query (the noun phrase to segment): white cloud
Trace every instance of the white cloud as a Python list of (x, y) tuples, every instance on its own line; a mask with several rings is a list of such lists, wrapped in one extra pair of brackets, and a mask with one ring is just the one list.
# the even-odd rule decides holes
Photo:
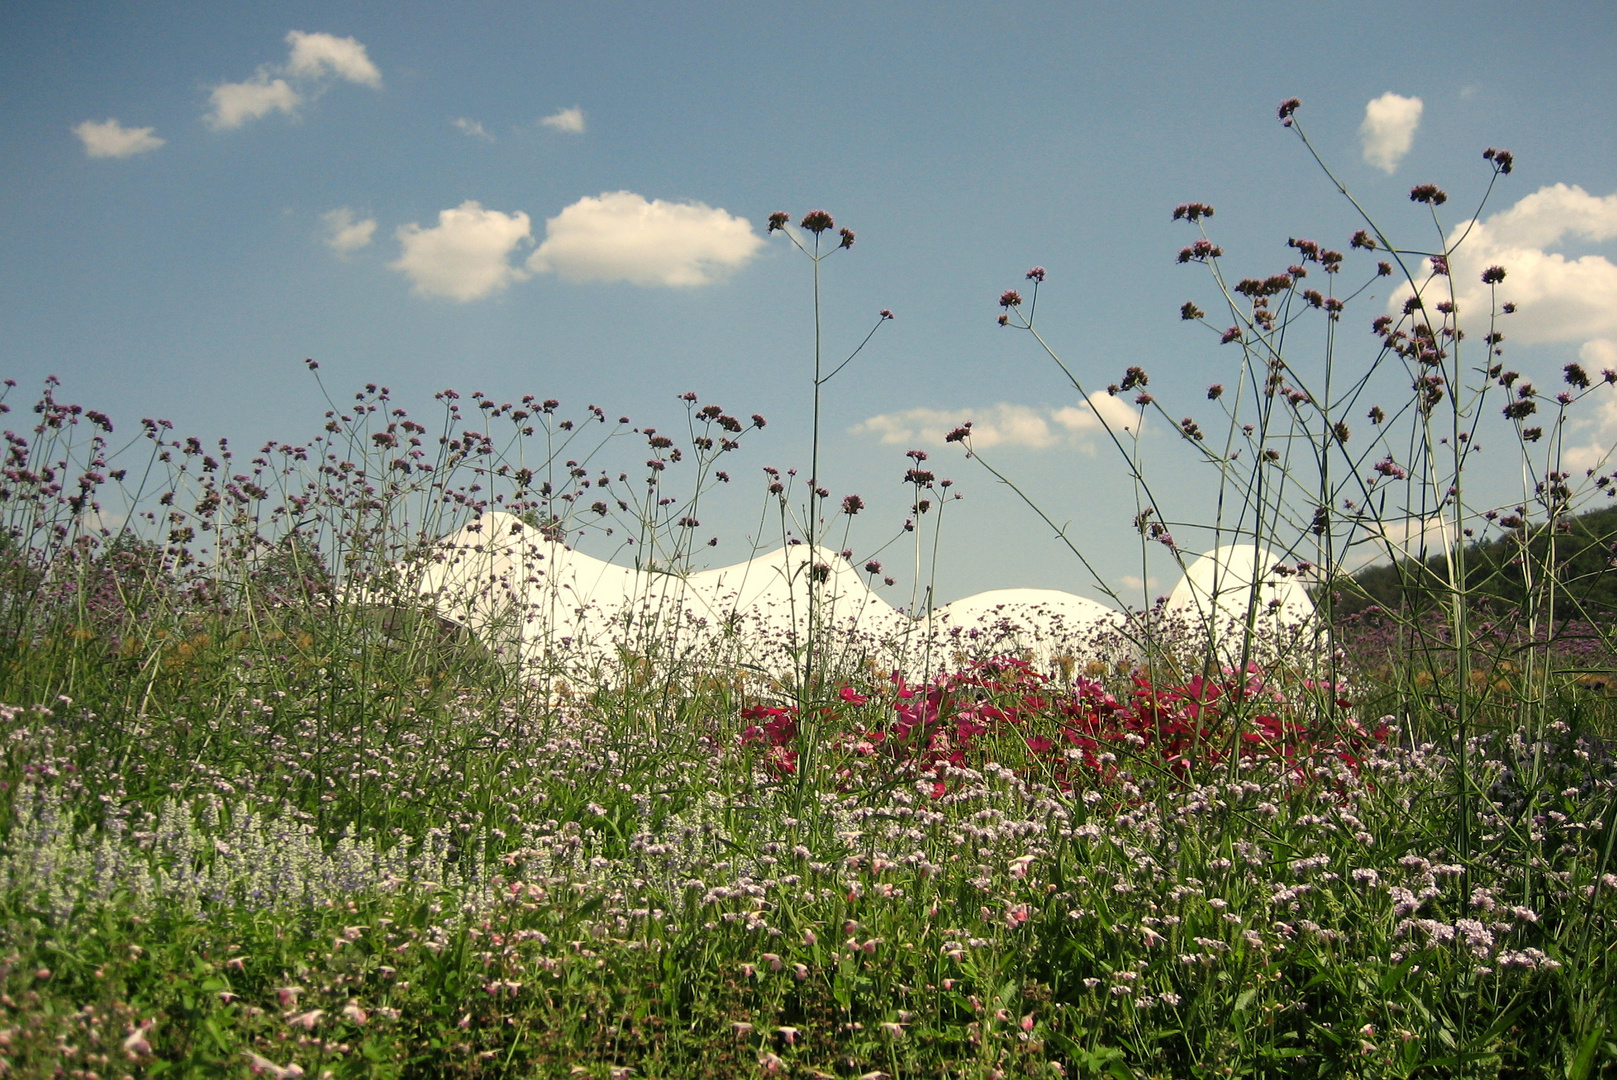
[[(1605, 256), (1591, 253), (1573, 259), (1546, 249), (1568, 238), (1599, 243), (1617, 238), (1617, 193), (1603, 197), (1591, 196), (1580, 187), (1557, 183), (1528, 195), (1510, 208), (1478, 222), (1458, 224), (1448, 238), (1451, 246), (1470, 230), (1450, 260), (1454, 300), (1462, 319), (1474, 332), (1487, 325), (1491, 290), (1479, 280), (1485, 268), (1497, 265), (1506, 270), (1506, 278), (1497, 288), (1498, 301), (1516, 303), (1517, 313), (1502, 317), (1498, 327), (1509, 340), (1523, 343), (1572, 342), (1617, 338), (1617, 265)], [(1391, 295), (1388, 312), (1399, 313), (1413, 290), (1406, 284)]]
[(525, 279), (528, 274), (508, 261), (513, 251), (531, 239), (530, 218), (522, 211), (509, 214), (483, 208), (479, 202), (468, 200), (458, 207), (440, 211), (438, 225), (426, 229), (414, 223), (401, 227), (397, 233), (403, 250), (400, 258), (389, 266), (410, 278), (417, 293), (467, 302), (504, 290), (511, 282)]
[(1409, 152), (1423, 109), (1423, 103), (1419, 98), (1402, 96), (1390, 91), (1368, 103), (1360, 130), (1364, 161), (1390, 174), (1394, 172), (1401, 159)]
[(1459, 534), (1452, 520), (1437, 515), (1367, 521), (1355, 536), (1349, 549), (1341, 555), (1339, 570), (1351, 573), (1378, 562), (1389, 562), (1393, 559), (1423, 559), (1442, 554)]
[(212, 112), (204, 119), (214, 130), (229, 130), (274, 112), (293, 114), (304, 98), (283, 79), (272, 77), (268, 70), (261, 70), (253, 79), (240, 83), (225, 83), (214, 87), (210, 93)]
[(481, 123), (466, 117), (461, 117), (453, 119), (452, 124), (463, 133), (471, 137), (490, 142), (495, 141), (494, 136), (487, 131)]
[(118, 533), (129, 518), (126, 512), (92, 509), (78, 515), (77, 520), (80, 529), (85, 532), (102, 533)]
[(698, 202), (682, 203), (648, 200), (627, 190), (582, 198), (546, 221), (546, 238), (527, 263), (536, 272), (554, 272), (571, 281), (623, 281), (635, 284), (686, 287), (702, 286), (750, 261), (764, 243), (747, 220)]
[(368, 57), (365, 47), (355, 39), (293, 30), (284, 39), (290, 47), (286, 64), (261, 66), (252, 78), (242, 82), (217, 84), (210, 92), (211, 111), (204, 119), (214, 130), (228, 130), (278, 111), (293, 116), (302, 103), (322, 96), (333, 78), (377, 88), (381, 86), (381, 72)]
[(1609, 340), (1597, 339), (1585, 343), (1580, 350), (1580, 360), (1587, 371), (1592, 372), (1611, 370), (1617, 370), (1617, 342)]
[[(1581, 432), (1588, 431), (1587, 440), (1566, 450), (1563, 455), (1564, 468), (1577, 474), (1592, 469), (1599, 471), (1609, 470), (1617, 457), (1617, 390), (1608, 384), (1601, 384), (1595, 392), (1595, 414), (1592, 419), (1577, 418), (1572, 422), (1580, 433), (1577, 437), (1584, 438)], [(1585, 343), (1580, 350), (1579, 357), (1582, 365), (1592, 378), (1599, 380), (1604, 370), (1617, 370), (1617, 341), (1597, 339)], [(1586, 408), (1589, 402), (1580, 402), (1579, 409)]]
[(1617, 193), (1604, 197), (1591, 196), (1580, 187), (1557, 184), (1527, 195), (1514, 206), (1489, 218), (1485, 223), (1494, 243), (1514, 247), (1546, 247), (1568, 235), (1590, 241), (1605, 241), (1617, 238)]
[(1084, 405), (1055, 408), (1040, 408), (1001, 402), (991, 406), (950, 410), (917, 408), (872, 416), (849, 429), (852, 434), (875, 434), (885, 445), (945, 445), (947, 434), (970, 420), (972, 446), (984, 450), (1000, 446), (1040, 449), (1088, 447), (1090, 437), (1104, 432), (1099, 418), (1103, 416), (1116, 432), (1132, 431), (1140, 422), (1139, 410), (1122, 399), (1095, 391)]
[(539, 122), (543, 125), (566, 133), (581, 134), (585, 132), (586, 126), (584, 115), (579, 106), (562, 109), (551, 115), (545, 117)]
[(317, 79), (329, 74), (348, 81), (376, 88), (381, 86), (381, 73), (368, 56), (365, 46), (352, 37), (341, 38), (325, 33), (308, 33), (293, 29), (284, 40), (291, 46), (286, 72), (296, 78)]
[(326, 244), (338, 253), (344, 255), (368, 246), (372, 241), (377, 225), (375, 218), (356, 220), (354, 212), (346, 207), (330, 210), (321, 216), (327, 229)]
[(102, 157), (121, 158), (153, 150), (163, 145), (165, 140), (156, 136), (154, 127), (134, 128), (123, 127), (116, 119), (110, 118), (101, 122), (86, 120), (71, 129), (81, 140), (89, 157), (96, 158)]
[(1142, 592), (1148, 589), (1154, 592), (1161, 589), (1162, 584), (1161, 579), (1154, 575), (1143, 578), (1137, 575), (1129, 574), (1124, 574), (1118, 580), (1123, 589), (1138, 592)]
[(1090, 394), (1085, 404), (1081, 406), (1068, 406), (1055, 410), (1053, 418), (1073, 433), (1101, 431), (1102, 426), (1096, 416), (1104, 418), (1114, 431), (1132, 431), (1142, 423), (1140, 409), (1125, 398), (1099, 391)]

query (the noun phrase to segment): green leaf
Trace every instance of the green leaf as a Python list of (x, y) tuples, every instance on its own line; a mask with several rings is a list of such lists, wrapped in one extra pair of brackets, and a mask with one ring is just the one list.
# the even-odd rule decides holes
[(1112, 1060), (1107, 1068), (1110, 1075), (1118, 1080), (1135, 1080), (1136, 1075), (1119, 1057)]
[(1386, 997), (1393, 987), (1402, 981), (1415, 961), (1415, 957), (1412, 953), (1391, 969), (1384, 972), (1378, 984), (1378, 988), (1381, 996)]

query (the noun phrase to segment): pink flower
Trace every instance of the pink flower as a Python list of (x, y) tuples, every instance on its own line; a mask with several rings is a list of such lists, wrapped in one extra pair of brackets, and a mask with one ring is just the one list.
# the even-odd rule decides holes
[(300, 1026), (307, 1030), (313, 1030), (319, 1023), (325, 1014), (325, 1010), (313, 1009), (293, 1017), (286, 1022), (290, 1025)]
[(247, 1055), (249, 1059), (249, 1067), (251, 1072), (258, 1075), (267, 1075), (277, 1080), (293, 1080), (304, 1075), (304, 1070), (294, 1062), (283, 1067), (256, 1053), (249, 1051)]
[(123, 1040), (122, 1045), (123, 1052), (132, 1060), (153, 1056), (153, 1050), (146, 1036), (154, 1024), (156, 1020), (149, 1020), (136, 1028)]

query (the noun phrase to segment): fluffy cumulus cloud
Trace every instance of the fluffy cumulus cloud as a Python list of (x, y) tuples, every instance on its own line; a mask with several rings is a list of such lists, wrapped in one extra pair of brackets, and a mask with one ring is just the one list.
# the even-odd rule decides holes
[(649, 200), (626, 190), (581, 199), (546, 221), (546, 237), (527, 263), (534, 272), (554, 272), (571, 281), (620, 281), (649, 286), (692, 287), (705, 285), (748, 263), (764, 244), (747, 220), (701, 203)]
[(1423, 103), (1419, 98), (1402, 96), (1390, 91), (1366, 104), (1365, 116), (1359, 131), (1365, 161), (1373, 166), (1391, 174), (1410, 149), (1423, 111)]
[(154, 150), (163, 145), (166, 141), (156, 135), (153, 127), (126, 128), (115, 119), (110, 118), (101, 122), (86, 120), (75, 126), (71, 131), (81, 140), (89, 157), (96, 158), (123, 158)]
[(365, 46), (352, 37), (341, 38), (325, 33), (310, 33), (294, 30), (285, 38), (291, 49), (285, 71), (293, 77), (314, 80), (330, 76), (379, 89), (382, 81), (380, 71), (368, 57)]
[(1090, 448), (1092, 437), (1103, 432), (1101, 417), (1117, 432), (1134, 430), (1141, 422), (1138, 409), (1119, 398), (1097, 391), (1082, 405), (1053, 408), (1039, 408), (1002, 402), (988, 407), (948, 410), (917, 408), (872, 416), (849, 429), (853, 434), (876, 435), (885, 445), (944, 446), (947, 434), (970, 420), (972, 445), (981, 450), (1004, 446), (1041, 450), (1055, 448)]
[(506, 289), (512, 282), (523, 280), (528, 274), (510, 261), (512, 253), (532, 239), (529, 215), (520, 211), (509, 214), (483, 208), (479, 202), (468, 200), (458, 207), (441, 211), (437, 226), (423, 227), (415, 223), (401, 227), (397, 233), (403, 253), (390, 267), (409, 277), (417, 294), (467, 302), (480, 299)]
[(1379, 562), (1390, 562), (1393, 558), (1423, 560), (1442, 553), (1450, 547), (1459, 535), (1453, 520), (1437, 515), (1390, 518), (1372, 522), (1356, 536), (1342, 560), (1342, 569), (1353, 572)]
[(283, 79), (273, 77), (266, 71), (262, 71), (247, 82), (219, 84), (210, 91), (210, 102), (212, 109), (205, 119), (214, 130), (229, 130), (276, 112), (294, 114), (304, 98)]
[(372, 242), (378, 224), (374, 218), (359, 220), (351, 209), (343, 207), (329, 211), (321, 216), (326, 230), (325, 243), (341, 256), (363, 248)]
[[(1568, 442), (1573, 444), (1563, 454), (1563, 464), (1572, 472), (1579, 473), (1589, 470), (1609, 472), (1617, 461), (1617, 389), (1608, 384), (1600, 384), (1594, 392), (1592, 417), (1587, 412), (1588, 401), (1581, 403), (1579, 413), (1574, 416)], [(1617, 342), (1609, 339), (1595, 339), (1585, 343), (1580, 350), (1579, 359), (1585, 370), (1598, 379), (1598, 373), (1607, 370), (1617, 370)]]
[(574, 134), (582, 134), (587, 130), (584, 115), (580, 107), (575, 106), (568, 108), (560, 109), (555, 113), (541, 119), (540, 124), (564, 132)]
[(221, 83), (210, 90), (210, 111), (204, 120), (216, 130), (229, 130), (276, 112), (293, 115), (301, 105), (322, 95), (336, 79), (380, 89), (382, 74), (366, 53), (366, 47), (353, 38), (293, 30), (285, 37), (290, 50), (286, 64), (261, 66), (252, 78), (238, 83)]
[(459, 117), (452, 121), (453, 126), (470, 137), (489, 142), (495, 141), (494, 136), (489, 133), (481, 123), (466, 117)]
[[(1496, 287), (1498, 303), (1514, 302), (1517, 313), (1503, 317), (1499, 327), (1509, 340), (1524, 343), (1568, 343), (1617, 338), (1617, 265), (1604, 255), (1590, 252), (1574, 258), (1552, 249), (1572, 241), (1597, 244), (1617, 239), (1617, 194), (1595, 197), (1577, 186), (1556, 183), (1528, 195), (1508, 209), (1479, 221), (1458, 224), (1450, 235), (1449, 245), (1460, 244), (1450, 261), (1454, 301), (1465, 324), (1472, 328), (1485, 327), (1492, 298), (1480, 275), (1491, 266), (1503, 267), (1506, 279)], [(1413, 290), (1407, 285), (1393, 293), (1388, 311), (1399, 313)]]

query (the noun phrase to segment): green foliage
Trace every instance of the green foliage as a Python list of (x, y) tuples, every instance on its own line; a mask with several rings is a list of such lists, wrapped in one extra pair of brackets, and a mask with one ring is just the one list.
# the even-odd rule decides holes
[[(1481, 604), (1500, 611), (1532, 609), (1553, 586), (1561, 618), (1600, 619), (1617, 612), (1617, 573), (1612, 564), (1617, 536), (1617, 507), (1605, 507), (1536, 526), (1524, 524), (1493, 538), (1467, 544), (1465, 590)], [(1342, 615), (1354, 614), (1374, 605), (1392, 611), (1422, 612), (1436, 607), (1453, 593), (1447, 559), (1436, 553), (1424, 561), (1407, 558), (1361, 570), (1345, 583), (1335, 611)], [(1534, 575), (1543, 567), (1554, 568), (1553, 581)]]

